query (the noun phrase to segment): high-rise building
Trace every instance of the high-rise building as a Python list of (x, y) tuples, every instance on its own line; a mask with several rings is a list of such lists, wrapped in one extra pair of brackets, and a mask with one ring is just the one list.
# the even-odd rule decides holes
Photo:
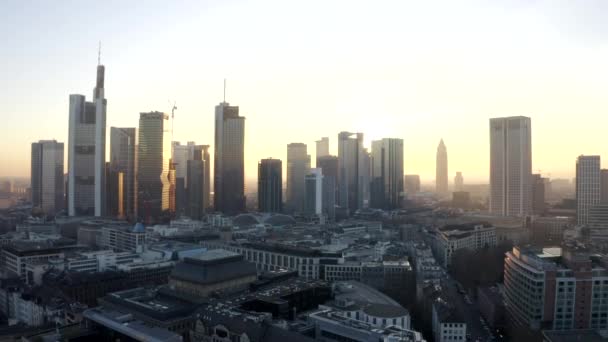
[(601, 203), (604, 204), (608, 204), (608, 169), (601, 169), (601, 182), (600, 180), (601, 186)]
[(283, 205), (282, 200), (282, 160), (270, 158), (268, 159), (262, 159), (258, 165), (258, 210), (261, 212), (282, 212)]
[(304, 210), (305, 200), (305, 178), (310, 169), (310, 155), (307, 154), (307, 148), (306, 144), (300, 143), (291, 143), (287, 145), (287, 172), (286, 195), (286, 204), (289, 211), (301, 212)]
[(546, 179), (539, 174), (532, 174), (532, 213), (536, 215), (542, 215), (545, 211), (545, 187)]
[(335, 220), (335, 210), (336, 200), (338, 196), (337, 180), (338, 178), (338, 157), (334, 156), (326, 156), (317, 158), (317, 168), (322, 169), (323, 179), (323, 205), (324, 209), (323, 210), (328, 220), (332, 221)]
[(209, 177), (210, 168), (209, 164), (210, 162), (208, 150), (209, 145), (201, 145), (197, 146), (193, 144), (192, 153), (186, 161), (186, 178), (184, 198), (186, 196), (186, 203), (184, 204), (183, 212), (195, 220), (202, 220), (206, 211), (210, 205), (209, 200), (209, 189), (210, 175)]
[(239, 116), (239, 106), (230, 106), (229, 103), (223, 102), (215, 107), (214, 183), (214, 196), (215, 210), (227, 214), (235, 214), (245, 210), (244, 180), (244, 147), (245, 117)]
[(456, 172), (456, 175), (454, 179), (454, 191), (456, 192), (460, 192), (464, 190), (464, 182), (462, 172)]
[(104, 96), (104, 77), (105, 69), (104, 65), (97, 65), (97, 73), (96, 86), (93, 93), (93, 102), (87, 102), (84, 95), (70, 95), (68, 153), (68, 214), (72, 216), (87, 215), (102, 216), (104, 212), (105, 200), (104, 196), (105, 190), (105, 167), (106, 111), (107, 101)]
[[(122, 179), (120, 188), (111, 188), (111, 193), (108, 189), (106, 196), (113, 199), (108, 201), (108, 203), (116, 203), (116, 208), (107, 208), (107, 214), (134, 218), (136, 217), (136, 198), (137, 192), (135, 174), (137, 137), (136, 132), (136, 128), (127, 128), (111, 127), (110, 132), (110, 161), (109, 170), (112, 175), (116, 173), (121, 174), (118, 177)], [(117, 196), (121, 196), (122, 200), (118, 201)]]
[(601, 201), (601, 185), (600, 156), (584, 156), (582, 155), (577, 158), (576, 167), (576, 195), (577, 217), (577, 224), (584, 225), (588, 223), (588, 219), (589, 209), (594, 206), (599, 205)]
[(371, 186), (370, 205), (375, 208), (392, 209), (398, 208), (400, 204), (400, 197), (403, 190), (404, 175), (403, 170), (403, 139), (386, 138), (384, 139), (372, 142), (371, 161)]
[(448, 161), (447, 150), (445, 145), (443, 139), (441, 139), (437, 149), (436, 158), (436, 193), (441, 196), (445, 196), (448, 192)]
[(305, 212), (310, 215), (314, 215), (318, 217), (323, 223), (323, 179), (322, 170), (318, 168), (313, 168), (305, 177)]
[(319, 140), (316, 141), (316, 158), (317, 164), (315, 164), (317, 168), (319, 167), (318, 162), (319, 162), (319, 158), (328, 156), (330, 155), (329, 150), (329, 139), (328, 137), (324, 137)]
[(531, 151), (531, 121), (529, 117), (517, 116), (516, 117), (494, 118), (490, 119), (490, 213), (503, 216), (515, 216), (519, 217), (527, 215), (531, 209), (531, 176), (532, 172)]
[(137, 183), (138, 191), (137, 195), (138, 205), (137, 215), (149, 222), (151, 218), (156, 221), (160, 218), (163, 213), (171, 209), (171, 202), (170, 195), (172, 184), (171, 185), (170, 165), (171, 147), (170, 130), (167, 126), (169, 118), (165, 113), (159, 112), (140, 113), (138, 137), (137, 168)]
[(415, 194), (419, 192), (420, 192), (420, 176), (418, 175), (405, 175), (404, 178), (404, 184), (405, 192), (409, 195)]
[(53, 215), (64, 208), (64, 144), (53, 140), (42, 140), (31, 145), (31, 184), (32, 204), (34, 208), (39, 208), (47, 215)]
[(338, 204), (342, 207), (347, 209), (352, 213), (359, 209), (367, 206), (369, 201), (369, 185), (370, 179), (369, 154), (363, 146), (363, 133), (356, 133), (356, 137), (351, 137), (355, 134), (348, 132), (340, 132), (338, 136)]
[[(185, 145), (181, 145), (180, 142), (174, 141), (172, 143), (172, 162), (175, 168), (175, 176), (176, 180), (175, 185), (175, 192), (176, 212), (179, 214), (186, 214), (190, 209), (190, 204), (188, 204), (189, 195), (188, 194), (188, 161), (193, 160), (203, 161), (203, 163), (193, 163), (193, 165), (200, 165), (208, 167), (209, 160), (204, 158), (203, 150), (208, 148), (208, 145), (198, 145), (194, 142), (190, 141)], [(201, 189), (196, 188), (196, 192), (200, 191), (200, 195), (203, 196), (205, 192)], [(202, 170), (200, 175), (204, 177), (208, 177), (208, 174)], [(208, 199), (206, 202), (201, 196), (200, 203), (204, 202), (209, 205)], [(204, 181), (200, 184), (204, 186)], [(199, 170), (194, 172), (198, 174)]]

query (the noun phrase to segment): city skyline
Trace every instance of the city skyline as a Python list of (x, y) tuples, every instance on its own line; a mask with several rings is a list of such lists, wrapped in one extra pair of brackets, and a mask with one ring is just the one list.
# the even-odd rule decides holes
[[(68, 95), (90, 89), (93, 82), (92, 68), (97, 58), (98, 39), (102, 41), (101, 61), (106, 67), (107, 127), (136, 127), (139, 113), (151, 110), (170, 111), (169, 100), (176, 101), (175, 140), (213, 144), (213, 107), (222, 97), (221, 79), (228, 78), (226, 101), (238, 104), (248, 121), (245, 137), (245, 177), (247, 185), (256, 182), (257, 161), (268, 156), (286, 161), (284, 145), (297, 141), (311, 144), (322, 137), (330, 136), (330, 153), (336, 155), (338, 131), (364, 132), (364, 146), (369, 149), (372, 141), (387, 137), (404, 138), (404, 173), (421, 175), (422, 184), (433, 182), (435, 143), (441, 137), (450, 142), (450, 169), (463, 171), (469, 183), (488, 183), (489, 146), (486, 125), (488, 118), (525, 114), (535, 122), (532, 133), (533, 169), (556, 178), (573, 178), (575, 169), (572, 162), (579, 154), (606, 154), (600, 126), (584, 123), (599, 119), (606, 107), (603, 97), (607, 76), (601, 63), (608, 53), (603, 35), (576, 28), (580, 20), (600, 33), (607, 27), (594, 13), (605, 4), (564, 4), (563, 12), (551, 9), (547, 1), (530, 3), (498, 4), (443, 4), (443, 8), (456, 11), (456, 18), (474, 7), (479, 15), (467, 25), (438, 13), (425, 17), (427, 24), (407, 16), (393, 24), (357, 27), (358, 19), (367, 18), (376, 23), (382, 14), (433, 13), (426, 5), (387, 3), (375, 10), (354, 3), (342, 29), (331, 26), (331, 17), (343, 4), (328, 5), (326, 14), (316, 13), (317, 3), (298, 9), (317, 17), (320, 29), (332, 29), (328, 37), (315, 41), (307, 40), (305, 24), (288, 8), (272, 2), (262, 2), (255, 12), (274, 7), (272, 14), (285, 13), (285, 18), (277, 19), (287, 30), (273, 39), (253, 39), (271, 31), (275, 26), (257, 25), (249, 34), (234, 28), (217, 37), (205, 36), (200, 44), (189, 45), (193, 32), (203, 32), (229, 12), (247, 26), (249, 6), (224, 5), (169, 9), (184, 18), (182, 23), (157, 36), (159, 28), (148, 32), (132, 30), (123, 38), (117, 33), (127, 25), (133, 29), (134, 7), (123, 8), (124, 14), (85, 34), (73, 29), (81, 24), (77, 16), (42, 15), (49, 5), (43, 4), (30, 10), (49, 30), (43, 34), (63, 37), (52, 45), (45, 43), (25, 49), (19, 43), (41, 34), (43, 29), (36, 25), (7, 38), (7, 53), (0, 58), (8, 76), (1, 81), (6, 93), (0, 96), (1, 103), (6, 104), (7, 119), (0, 148), (10, 151), (3, 159), (0, 176), (27, 176), (29, 172), (29, 144), (44, 138), (67, 142)], [(272, 43), (291, 34), (301, 39), (289, 44), (275, 57)], [(229, 48), (225, 56), (198, 58), (215, 43)], [(8, 4), (6, 25), (11, 25), (26, 13)], [(452, 43), (432, 26), (456, 24)], [(363, 46), (374, 46), (383, 58), (367, 54), (355, 57)], [(344, 38), (344, 53), (331, 48), (330, 41)], [(98, 17), (109, 11), (111, 6), (91, 5)], [(252, 57), (246, 60), (230, 54), (240, 47)], [(161, 17), (161, 9), (150, 5), (145, 14)], [(521, 28), (506, 27), (508, 20), (523, 19)], [(585, 130), (573, 136), (575, 144), (568, 143), (562, 136)], [(58, 3), (68, 14), (86, 9), (69, 9), (67, 4)], [(487, 25), (486, 33), (475, 32), (480, 25)], [(322, 49), (331, 49), (320, 58), (315, 53)], [(577, 121), (555, 119), (576, 115)], [(125, 50), (136, 37), (139, 43)], [(309, 50), (304, 60), (297, 55)], [(151, 54), (157, 46), (163, 46), (156, 54)], [(454, 52), (449, 58), (441, 57), (447, 52)], [(394, 44), (399, 37), (407, 43)], [(437, 39), (436, 44), (428, 44), (429, 39)], [(340, 63), (348, 55), (349, 63)]]

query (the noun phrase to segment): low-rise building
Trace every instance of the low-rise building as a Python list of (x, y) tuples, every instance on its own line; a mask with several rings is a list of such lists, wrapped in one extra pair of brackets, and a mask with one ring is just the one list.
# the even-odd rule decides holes
[(467, 223), (463, 224), (450, 224), (442, 227), (433, 232), (432, 248), (435, 254), (436, 260), (445, 267), (450, 265), (452, 256), (455, 251), (462, 249), (477, 250), (486, 247), (496, 246), (497, 242), (496, 231), (495, 227), (491, 225), (482, 223)]
[(433, 336), (435, 341), (438, 342), (466, 341), (467, 326), (464, 320), (460, 318), (454, 309), (447, 303), (441, 300), (436, 300), (432, 307), (432, 318)]

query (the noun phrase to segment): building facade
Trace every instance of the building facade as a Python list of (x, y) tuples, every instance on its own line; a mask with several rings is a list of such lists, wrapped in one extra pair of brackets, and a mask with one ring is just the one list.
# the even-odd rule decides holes
[(96, 84), (93, 95), (93, 102), (87, 102), (84, 95), (70, 95), (68, 152), (68, 215), (73, 216), (100, 216), (104, 215), (105, 197), (105, 164), (106, 130), (106, 111), (107, 101), (104, 96), (104, 79), (105, 69), (104, 65), (98, 65)]
[(290, 211), (303, 212), (305, 208), (305, 178), (310, 169), (310, 155), (307, 154), (307, 148), (306, 144), (300, 143), (291, 143), (287, 145), (287, 171), (286, 194), (286, 205)]
[[(122, 174), (122, 182), (120, 187), (112, 189), (112, 192), (107, 192), (107, 197), (115, 197), (115, 199), (107, 202), (116, 202), (116, 208), (107, 208), (107, 214), (112, 216), (136, 218), (136, 212), (137, 202), (136, 173), (136, 153), (137, 139), (136, 128), (129, 128), (111, 127), (110, 132), (110, 172)], [(122, 198), (119, 201), (118, 197)]]
[(600, 156), (578, 156), (576, 164), (576, 202), (577, 224), (582, 225), (586, 225), (588, 222), (589, 209), (594, 206), (600, 204), (601, 200), (601, 181), (600, 160)]
[(448, 162), (447, 149), (444, 143), (443, 139), (441, 139), (437, 149), (436, 158), (436, 193), (440, 195), (440, 196), (444, 196), (448, 194)]
[(310, 173), (305, 176), (305, 211), (307, 214), (317, 216), (324, 223), (323, 214), (323, 178), (322, 169), (314, 168), (310, 169)]
[(370, 201), (370, 206), (375, 208), (390, 209), (395, 209), (400, 207), (400, 198), (403, 191), (404, 172), (403, 171), (403, 139), (386, 138), (384, 139), (372, 142), (371, 161), (371, 178)]
[(454, 191), (459, 192), (464, 190), (464, 181), (463, 177), (462, 172), (456, 172), (456, 175), (454, 179)]
[(258, 165), (258, 210), (261, 212), (282, 212), (283, 207), (282, 198), (283, 189), (282, 188), (282, 161), (277, 159), (270, 159), (262, 159)]
[(503, 216), (526, 216), (531, 210), (531, 177), (532, 171), (531, 130), (531, 121), (529, 117), (517, 116), (516, 117), (494, 118), (490, 119), (490, 213)]
[(32, 204), (34, 208), (40, 208), (46, 215), (53, 215), (64, 208), (64, 144), (53, 140), (42, 140), (36, 143), (32, 143), (31, 156), (31, 186)]
[(369, 154), (363, 146), (363, 133), (340, 132), (338, 136), (338, 204), (353, 213), (357, 210), (368, 206), (369, 202), (370, 167)]
[(170, 158), (171, 148), (170, 131), (167, 127), (169, 116), (161, 112), (140, 113), (139, 128), (137, 162), (137, 183), (138, 217), (147, 221), (154, 220), (158, 220), (163, 213), (170, 210), (170, 190), (171, 186), (170, 167)]
[(227, 214), (234, 214), (242, 212), (245, 208), (244, 181), (244, 149), (245, 117), (239, 116), (239, 106), (230, 106), (229, 103), (223, 102), (215, 107), (215, 128), (214, 161), (214, 202), (215, 210)]

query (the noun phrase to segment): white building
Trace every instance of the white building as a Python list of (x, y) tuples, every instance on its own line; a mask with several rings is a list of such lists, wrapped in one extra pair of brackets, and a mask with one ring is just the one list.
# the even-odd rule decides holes
[(320, 218), (321, 223), (324, 223), (323, 216), (323, 180), (322, 169), (318, 168), (311, 169), (309, 174), (305, 176), (305, 209), (306, 213), (316, 216)]
[(601, 177), (600, 156), (584, 156), (582, 155), (577, 158), (576, 167), (576, 194), (577, 216), (577, 225), (585, 225), (588, 223), (589, 209), (594, 206), (599, 205), (601, 200)]
[(496, 246), (497, 242), (496, 229), (494, 226), (482, 224), (460, 224), (458, 225), (448, 225), (437, 230), (434, 235), (434, 239), (432, 247), (438, 262), (447, 267), (451, 262), (451, 258), (454, 252), (461, 249), (477, 250), (486, 247)]
[(452, 308), (449, 307), (446, 302), (438, 301), (432, 305), (432, 322), (434, 341), (440, 342), (466, 341), (466, 336), (467, 326), (462, 319), (457, 318)]
[(104, 214), (105, 201), (104, 197), (105, 187), (106, 108), (107, 102), (104, 96), (104, 77), (105, 69), (104, 65), (98, 65), (96, 85), (93, 95), (93, 102), (86, 102), (84, 95), (70, 95), (68, 155), (68, 215), (73, 216), (100, 216)]
[(132, 228), (123, 226), (109, 227), (103, 227), (101, 230), (101, 238), (99, 242), (100, 247), (111, 249), (120, 252), (130, 252), (141, 253), (145, 250), (147, 238), (147, 234), (142, 223), (138, 223)]
[(532, 163), (531, 140), (531, 121), (529, 117), (517, 116), (516, 117), (494, 118), (490, 120), (490, 213), (505, 216), (524, 216), (531, 212), (531, 185)]

